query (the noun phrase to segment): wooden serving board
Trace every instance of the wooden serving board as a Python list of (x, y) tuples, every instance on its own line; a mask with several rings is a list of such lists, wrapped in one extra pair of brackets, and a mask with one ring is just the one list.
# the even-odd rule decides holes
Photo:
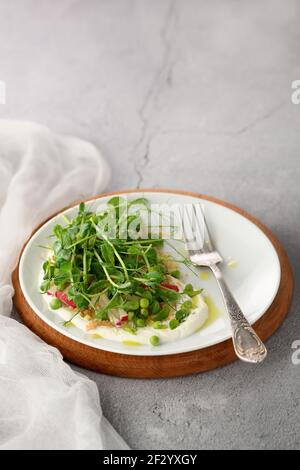
[[(222, 366), (236, 359), (231, 339), (213, 346), (191, 352), (160, 356), (138, 356), (113, 353), (91, 347), (78, 342), (58, 332), (43, 321), (31, 308), (26, 301), (21, 289), (19, 279), (19, 262), (13, 274), (13, 283), (15, 291), (14, 303), (24, 323), (34, 332), (48, 343), (58, 348), (67, 360), (82, 367), (108, 374), (125, 377), (146, 378), (158, 378), (180, 376), (207, 371), (214, 368)], [(284, 249), (272, 232), (252, 216), (243, 210), (229, 203), (207, 196), (184, 191), (143, 189), (139, 192), (162, 192), (179, 194), (202, 198), (232, 209), (248, 219), (262, 230), (271, 241), (279, 257), (281, 268), (281, 279), (279, 289), (272, 304), (264, 315), (255, 323), (254, 328), (263, 341), (267, 340), (279, 327), (287, 314), (292, 297), (293, 289), (293, 274), (289, 260)], [(126, 190), (117, 192), (101, 194), (101, 196), (131, 192), (138, 192), (139, 190)], [(99, 196), (88, 199), (90, 200), (97, 199)], [(26, 245), (25, 243), (20, 258)], [(38, 226), (33, 233), (37, 232)]]

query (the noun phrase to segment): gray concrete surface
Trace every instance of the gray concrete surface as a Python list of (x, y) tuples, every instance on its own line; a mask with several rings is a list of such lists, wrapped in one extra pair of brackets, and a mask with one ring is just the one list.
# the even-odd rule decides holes
[(262, 366), (252, 367), (238, 363), (201, 375), (185, 378), (152, 381), (121, 379), (80, 370), (97, 382), (105, 415), (133, 448), (161, 449), (248, 448), (300, 448), (300, 367), (292, 364), (291, 342), (300, 338), (299, 283), (300, 242), (299, 191), (300, 106), (291, 103), (291, 82), (300, 78), (299, 46), (300, 36), (300, 4), (295, 0), (210, 1), (120, 0), (64, 0), (58, 1), (0, 0), (0, 78), (7, 84), (7, 105), (0, 105), (0, 116), (40, 121), (58, 131), (74, 134), (90, 140), (102, 148), (115, 173), (109, 190), (130, 187), (172, 187), (207, 193), (229, 200), (251, 212), (271, 228), (284, 244), (291, 258), (295, 272), (296, 286), (292, 310), (281, 328), (268, 342), (269, 358)]

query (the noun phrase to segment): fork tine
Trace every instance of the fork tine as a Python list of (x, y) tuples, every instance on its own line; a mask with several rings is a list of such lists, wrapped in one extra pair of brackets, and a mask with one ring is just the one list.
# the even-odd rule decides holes
[(192, 229), (191, 220), (190, 222), (190, 217), (187, 210), (186, 211), (186, 206), (183, 206), (182, 213), (182, 225), (184, 237), (187, 245), (191, 242), (193, 241), (194, 235)]
[(199, 204), (193, 204), (193, 211), (195, 222), (195, 235), (197, 239), (199, 246), (200, 246), (202, 250), (205, 244), (205, 222), (204, 215), (201, 210), (201, 208)]
[(195, 210), (193, 205), (184, 206), (183, 211), (182, 224), (183, 232), (188, 251), (201, 251), (203, 246), (203, 231), (199, 230), (200, 225), (195, 224)]
[(218, 252), (214, 249), (209, 237), (208, 229), (205, 220), (204, 215), (199, 204), (195, 205), (191, 204), (187, 206), (183, 206), (183, 210), (181, 210), (182, 216), (182, 223), (183, 235), (185, 239), (186, 248), (188, 252), (191, 261), (198, 266), (203, 266), (210, 267), (222, 261), (222, 258)]
[[(194, 206), (195, 216), (197, 227), (197, 232), (200, 232), (202, 236), (203, 240), (203, 246), (205, 250), (211, 251), (214, 249), (211, 237), (209, 231), (204, 212), (203, 208), (201, 204), (195, 204)], [(200, 223), (201, 220), (201, 225)]]

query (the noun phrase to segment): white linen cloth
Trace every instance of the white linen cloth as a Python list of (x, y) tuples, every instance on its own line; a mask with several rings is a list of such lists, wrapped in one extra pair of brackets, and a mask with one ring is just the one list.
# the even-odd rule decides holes
[(58, 350), (46, 344), (27, 328), (11, 318), (13, 289), (11, 283), (11, 274), (16, 264), (20, 249), (34, 227), (45, 218), (73, 201), (99, 193), (109, 181), (110, 171), (98, 150), (90, 143), (71, 137), (57, 135), (44, 126), (28, 122), (0, 120), (0, 449), (124, 449), (129, 448), (103, 416), (96, 384), (84, 376), (73, 371), (63, 360)]

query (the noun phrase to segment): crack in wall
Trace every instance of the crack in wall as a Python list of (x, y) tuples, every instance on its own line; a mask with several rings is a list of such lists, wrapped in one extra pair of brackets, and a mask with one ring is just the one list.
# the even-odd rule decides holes
[(231, 134), (234, 135), (239, 135), (244, 133), (256, 126), (256, 125), (269, 119), (270, 118), (280, 110), (281, 110), (284, 105), (283, 101), (261, 116), (257, 117), (256, 119), (242, 127), (236, 131)]
[(212, 131), (194, 128), (195, 129), (173, 129), (161, 131), (150, 124), (151, 118), (155, 111), (158, 99), (166, 86), (171, 88), (173, 79), (173, 70), (176, 64), (176, 60), (172, 56), (172, 34), (170, 34), (171, 27), (177, 15), (176, 4), (176, 0), (171, 0), (166, 13), (160, 33), (161, 41), (163, 49), (161, 64), (157, 71), (138, 111), (139, 117), (142, 123), (140, 137), (133, 149), (134, 161), (134, 170), (137, 176), (137, 180), (136, 187), (139, 189), (143, 183), (144, 177), (143, 173), (150, 161), (151, 145), (156, 136), (172, 133), (180, 133), (191, 132), (206, 136), (237, 136), (247, 132), (261, 123), (269, 119), (281, 109), (285, 104), (281, 102), (264, 114), (246, 124), (242, 127), (232, 131)]
[(156, 135), (166, 135), (176, 133), (180, 134), (189, 133), (193, 134), (196, 133), (203, 136), (237, 136), (247, 132), (261, 123), (266, 121), (269, 119), (284, 107), (285, 103), (281, 102), (265, 113), (242, 127), (232, 131), (224, 131), (226, 132), (218, 131), (210, 131), (204, 128), (178, 128), (168, 129), (161, 131)]
[[(170, 63), (171, 47), (171, 41), (168, 35), (170, 27), (175, 16), (176, 0), (171, 0), (161, 30), (160, 35), (163, 48), (163, 55), (159, 69), (155, 76), (151, 85), (139, 110), (139, 114), (142, 124), (141, 135), (136, 145), (133, 150), (135, 157), (134, 164), (134, 168), (138, 178), (137, 181), (136, 187), (140, 188), (143, 181), (143, 171), (149, 163), (150, 159), (150, 151), (151, 141), (154, 135), (153, 131), (149, 133), (149, 123), (151, 116), (151, 104), (153, 109), (161, 92), (161, 91), (166, 84), (170, 86), (170, 77), (172, 74), (171, 69), (174, 65)], [(142, 161), (139, 160), (139, 156), (142, 152)]]
[[(172, 129), (161, 131), (154, 132), (148, 136), (147, 142), (143, 142), (145, 147), (145, 151), (142, 158), (143, 164), (140, 168), (135, 161), (135, 170), (138, 177), (137, 188), (140, 188), (143, 180), (142, 170), (146, 168), (150, 161), (151, 145), (154, 139), (164, 135), (175, 133), (179, 134), (192, 133), (196, 133), (200, 135), (206, 137), (215, 136), (234, 137), (245, 133), (254, 128), (261, 123), (269, 119), (284, 107), (284, 103), (281, 103), (276, 106), (261, 116), (250, 122), (246, 125), (234, 131), (225, 132), (217, 131), (210, 131), (203, 129), (195, 129), (188, 128)], [(198, 152), (192, 155), (197, 156)], [(138, 142), (142, 143), (141, 140)]]

